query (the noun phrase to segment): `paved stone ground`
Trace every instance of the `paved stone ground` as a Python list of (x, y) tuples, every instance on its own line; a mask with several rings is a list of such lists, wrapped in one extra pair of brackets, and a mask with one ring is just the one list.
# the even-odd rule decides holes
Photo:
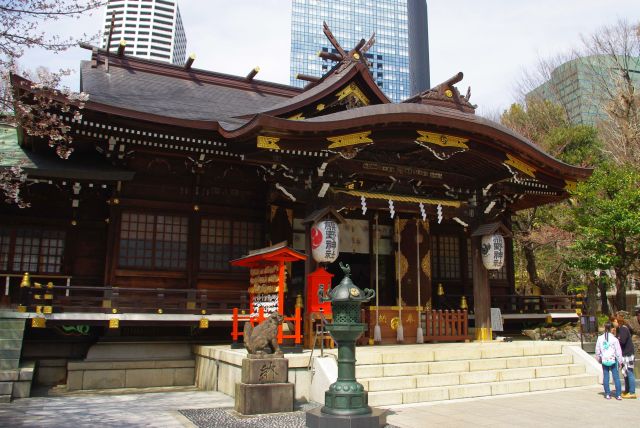
[(304, 411), (311, 409), (319, 405), (314, 403), (312, 404), (305, 404), (296, 408), (295, 412), (269, 415), (251, 416), (243, 416), (237, 415), (231, 408), (219, 408), (197, 409), (181, 410), (179, 411), (199, 428), (216, 428), (220, 427), (233, 428), (304, 428), (305, 416)]
[(233, 406), (233, 398), (221, 393), (186, 389), (181, 391), (108, 395), (103, 393), (88, 393), (58, 396), (35, 397), (15, 400), (9, 404), (0, 404), (0, 427), (54, 427), (58, 428), (103, 427), (107, 428), (142, 427), (174, 428), (193, 427), (184, 416), (179, 413), (177, 409), (196, 409)]
[[(273, 419), (283, 415), (273, 415), (262, 418), (244, 419), (245, 424), (237, 425), (237, 419), (230, 418), (229, 408), (233, 406), (233, 399), (219, 392), (208, 392), (191, 389), (184, 389), (167, 392), (125, 393), (78, 393), (61, 396), (47, 396), (16, 400), (9, 404), (0, 404), (0, 428), (23, 427), (105, 427), (109, 428), (144, 427), (175, 428), (180, 427), (263, 428), (303, 427), (302, 412), (290, 414), (281, 420)], [(528, 394), (522, 394), (505, 397), (472, 399), (416, 405), (396, 406), (391, 408), (388, 423), (400, 428), (419, 428), (438, 425), (449, 428), (474, 426), (509, 427), (524, 427), (611, 426), (637, 426), (640, 415), (640, 400), (604, 400), (601, 386)]]
[(440, 426), (450, 428), (464, 427), (521, 428), (553, 428), (606, 426), (611, 427), (623, 427), (638, 426), (640, 419), (640, 400), (605, 400), (601, 386), (591, 387), (514, 395), (508, 397), (469, 399), (418, 405), (396, 406), (390, 409), (393, 414), (386, 418), (388, 422), (400, 428), (416, 428), (428, 426)]

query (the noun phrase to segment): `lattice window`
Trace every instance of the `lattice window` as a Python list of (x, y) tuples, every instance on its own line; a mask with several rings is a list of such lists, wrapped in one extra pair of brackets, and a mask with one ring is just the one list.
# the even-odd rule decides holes
[(51, 273), (61, 273), (65, 241), (65, 232), (53, 230), (25, 229), (17, 229), (15, 232), (14, 251), (12, 265), (13, 271), (28, 272)]
[(153, 268), (167, 270), (180, 270), (186, 268), (188, 233), (188, 217), (143, 214), (128, 212), (123, 212), (121, 220), (119, 251), (119, 267), (125, 267), (149, 269)]
[(506, 263), (504, 263), (502, 267), (498, 270), (490, 271), (490, 275), (491, 279), (502, 280), (506, 280), (507, 278)]
[(0, 270), (7, 270), (9, 262), (9, 257), (10, 241), (11, 235), (9, 229), (0, 228)]
[(460, 263), (460, 239), (456, 236), (432, 236), (432, 265), (438, 269), (434, 272), (434, 279), (457, 280), (461, 278)]
[(200, 265), (200, 269), (205, 270), (227, 270), (231, 269), (229, 261), (240, 257), (247, 254), (250, 250), (259, 248), (263, 245), (262, 236), (262, 224), (253, 222), (235, 221), (220, 219), (209, 219), (203, 218), (201, 224)]
[(156, 237), (155, 246), (156, 267), (163, 269), (184, 269), (186, 266), (188, 231), (188, 220), (186, 217), (168, 216), (157, 216), (155, 239)]

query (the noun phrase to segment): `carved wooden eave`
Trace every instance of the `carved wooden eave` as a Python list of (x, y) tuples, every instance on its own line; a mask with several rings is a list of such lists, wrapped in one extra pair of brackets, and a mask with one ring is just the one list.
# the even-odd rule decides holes
[(476, 106), (470, 103), (471, 89), (469, 87), (465, 96), (462, 96), (454, 84), (460, 82), (463, 77), (463, 73), (459, 72), (448, 80), (428, 90), (413, 96), (402, 102), (407, 103), (417, 103), (451, 108), (468, 113), (475, 113)]
[(314, 223), (327, 218), (331, 218), (340, 224), (345, 222), (344, 218), (335, 208), (331, 207), (325, 207), (315, 211), (310, 214), (303, 220), (303, 224)]
[(472, 232), (471, 236), (474, 237), (494, 234), (498, 233), (504, 237), (509, 238), (513, 236), (511, 230), (505, 226), (502, 222), (494, 222), (480, 225)]

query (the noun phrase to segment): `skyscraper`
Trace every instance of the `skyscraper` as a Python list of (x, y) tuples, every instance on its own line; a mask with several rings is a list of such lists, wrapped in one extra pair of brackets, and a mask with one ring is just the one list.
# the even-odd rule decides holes
[(106, 6), (105, 21), (103, 30), (102, 47), (107, 48), (112, 18), (114, 23), (111, 39), (110, 50), (117, 50), (121, 38), (126, 41), (125, 53), (140, 57), (170, 62), (176, 64), (183, 64), (185, 61), (187, 40), (176, 0), (109, 0)]
[(376, 42), (366, 55), (372, 66), (371, 72), (377, 83), (389, 98), (395, 102), (403, 100), (416, 93), (429, 89), (429, 68), (426, 0), (293, 0), (292, 13), (290, 81), (292, 85), (300, 87), (307, 83), (296, 78), (297, 73), (320, 77), (332, 67), (332, 62), (320, 58), (317, 54), (320, 50), (334, 52), (334, 49), (324, 36), (322, 29), (325, 20), (344, 49), (351, 49), (363, 38), (367, 39), (375, 31)]
[[(569, 119), (573, 124), (594, 125), (601, 119), (606, 119), (606, 114), (603, 109), (602, 100), (603, 82), (611, 82), (610, 92), (615, 92), (613, 77), (619, 69), (617, 64), (606, 56), (587, 56), (568, 61), (555, 68), (550, 75), (550, 79), (531, 91), (525, 96), (529, 99), (536, 98), (546, 99), (561, 105), (566, 109)], [(633, 57), (628, 59), (629, 75), (635, 88), (640, 88), (640, 58)]]

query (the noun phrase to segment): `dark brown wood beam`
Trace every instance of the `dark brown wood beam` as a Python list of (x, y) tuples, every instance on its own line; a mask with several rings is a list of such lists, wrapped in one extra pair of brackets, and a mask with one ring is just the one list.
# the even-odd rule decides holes
[(296, 79), (307, 81), (313, 83), (315, 83), (319, 81), (320, 79), (319, 77), (303, 74), (298, 73), (297, 75), (296, 73)]
[(334, 61), (338, 62), (343, 60), (343, 58), (341, 55), (329, 52), (319, 51), (318, 54), (319, 57), (326, 60)]

